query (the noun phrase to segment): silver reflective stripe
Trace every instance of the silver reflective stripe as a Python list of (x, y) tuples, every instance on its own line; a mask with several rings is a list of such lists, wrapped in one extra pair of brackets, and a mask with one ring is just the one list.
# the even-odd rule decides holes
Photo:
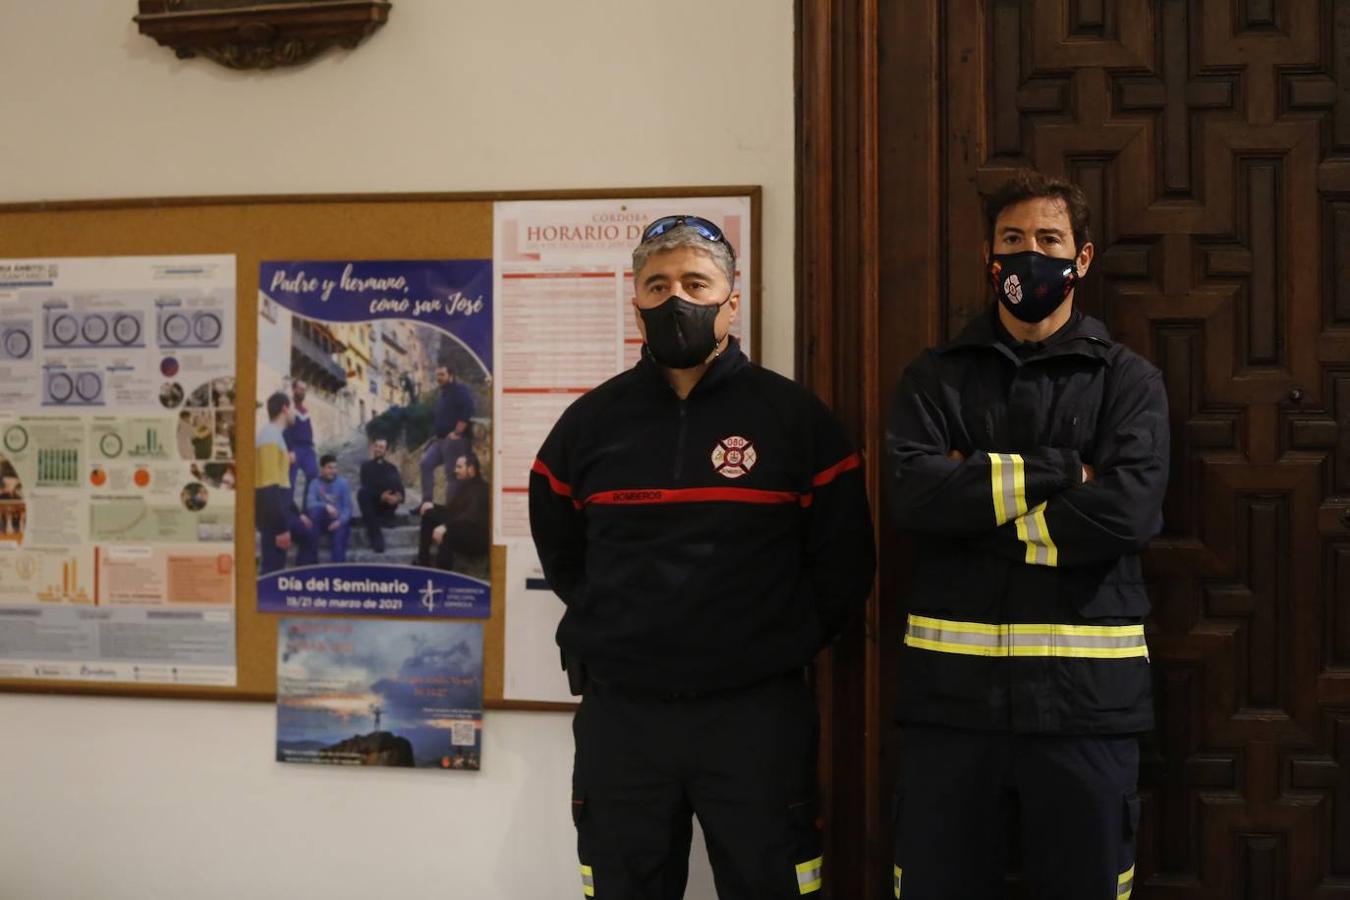
[(1016, 519), (1016, 527), (1019, 539), (1026, 545), (1025, 562), (1032, 565), (1040, 565), (1054, 567), (1058, 565), (1058, 548), (1051, 538), (1045, 516), (1046, 503), (1042, 503), (1032, 510)]
[(595, 895), (593, 871), (591, 867), (586, 865), (581, 865), (580, 868), (584, 896), (589, 897), (594, 897)]
[(1148, 651), (1143, 625), (1106, 626), (1019, 623), (1002, 624), (950, 621), (910, 614), (905, 639), (907, 645), (921, 649), (963, 655), (1024, 657), (1047, 656), (1051, 657), (1116, 658), (1147, 657)]
[(902, 868), (896, 864), (894, 867), (894, 895), (897, 900), (901, 897), (902, 875)]
[(991, 490), (993, 497), (996, 525), (1001, 525), (1026, 513), (1024, 462), (1020, 455), (989, 453), (991, 472)]

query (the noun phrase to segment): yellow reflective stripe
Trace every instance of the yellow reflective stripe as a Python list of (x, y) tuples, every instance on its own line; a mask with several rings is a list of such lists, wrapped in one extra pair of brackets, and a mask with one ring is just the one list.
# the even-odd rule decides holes
[(902, 873), (902, 868), (898, 865), (894, 865), (894, 895), (897, 900), (901, 897)]
[(991, 491), (993, 497), (996, 525), (1002, 525), (1008, 521), (1017, 519), (1027, 512), (1025, 492), (1025, 467), (1023, 458), (1017, 454), (1002, 454), (990, 453)]
[(996, 647), (959, 644), (914, 637), (907, 634), (903, 643), (917, 648), (960, 655), (995, 657), (1043, 657), (1117, 659), (1147, 657), (1148, 653), (1146, 647), (1132, 648), (1081, 648), (1056, 645), (1020, 645), (1008, 647)]
[(1039, 527), (1041, 536), (1049, 555), (1046, 565), (1053, 567), (1058, 566), (1058, 549), (1051, 536), (1045, 516), (1046, 503), (1041, 503), (1033, 512), (1034, 519)]
[(1018, 540), (1027, 546), (1028, 562), (1034, 562), (1034, 553), (1028, 533), (1027, 522), (1025, 516), (1017, 518), (1014, 522)]
[(807, 862), (795, 865), (799, 889), (799, 894), (804, 895), (820, 890), (822, 882), (823, 855)]
[(910, 614), (904, 640), (905, 645), (936, 652), (985, 657), (1042, 657), (1108, 659), (1148, 657), (1144, 625), (1102, 626), (1028, 623), (998, 624), (951, 621)]
[(584, 896), (589, 897), (594, 897), (595, 893), (593, 873), (592, 867), (581, 863), (580, 868)]
[(1025, 468), (1023, 458), (1019, 455), (1013, 455), (1014, 465), (1013, 473), (1014, 491), (1016, 502), (1016, 513), (1019, 517), (1027, 512), (1027, 503), (1025, 493)]
[(1008, 633), (1027, 634), (1053, 634), (1057, 635), (1113, 637), (1122, 636), (1142, 636), (1145, 632), (1144, 625), (1098, 626), (1089, 625), (1020, 623), (998, 624), (945, 620), (910, 613), (908, 620), (913, 625), (962, 633), (997, 635)]
[(996, 525), (1003, 525), (1010, 517), (1007, 513), (1005, 502), (1003, 482), (1003, 460), (1001, 455), (990, 453), (991, 486), (995, 515)]
[(1018, 539), (1026, 545), (1025, 562), (1030, 565), (1042, 565), (1054, 567), (1058, 565), (1058, 549), (1051, 536), (1045, 516), (1046, 503), (1042, 503), (1028, 513), (1020, 516), (1015, 520)]
[(1120, 875), (1118, 881), (1117, 900), (1128, 900), (1132, 893), (1133, 884), (1135, 869), (1133, 865), (1130, 868)]

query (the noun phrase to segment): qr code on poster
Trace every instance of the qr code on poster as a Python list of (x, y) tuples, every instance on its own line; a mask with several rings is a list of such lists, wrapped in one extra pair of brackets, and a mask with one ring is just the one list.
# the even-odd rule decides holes
[(455, 722), (451, 724), (451, 746), (474, 746), (476, 742), (476, 726), (474, 721), (469, 720)]

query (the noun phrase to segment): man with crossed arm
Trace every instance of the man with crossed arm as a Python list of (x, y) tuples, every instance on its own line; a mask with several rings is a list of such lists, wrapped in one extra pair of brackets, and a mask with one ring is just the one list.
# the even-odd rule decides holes
[(1159, 370), (1110, 337), (1102, 323), (1074, 309), (1075, 288), (1093, 260), (1088, 205), (1078, 186), (1023, 171), (987, 200), (986, 261), (996, 301), (951, 343), (925, 352), (905, 371), (887, 433), (890, 500), (896, 523), (918, 534), (906, 632), (899, 718), (905, 728), (896, 811), (895, 896), (911, 900), (1002, 898), (1008, 823), (1018, 824), (1024, 873), (1038, 900), (1121, 900), (1133, 891), (1139, 733), (1154, 726), (1144, 619), (1149, 607), (1138, 554), (1160, 529), (1169, 453), (1167, 403)]

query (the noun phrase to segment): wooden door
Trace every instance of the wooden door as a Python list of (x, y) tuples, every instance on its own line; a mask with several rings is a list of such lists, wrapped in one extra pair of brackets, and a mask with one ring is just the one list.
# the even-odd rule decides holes
[[(1145, 744), (1137, 898), (1259, 898), (1350, 897), (1350, 136), (1350, 2), (1338, 0), (969, 0), (800, 0), (799, 376), (839, 403), (866, 448), (875, 486), (884, 396), (913, 353), (953, 334), (988, 302), (982, 268), (980, 195), (1021, 164), (1072, 178), (1091, 200), (1098, 256), (1078, 302), (1165, 372), (1174, 447), (1165, 531), (1146, 556), (1154, 613), (1150, 620), (1159, 729)], [(868, 871), (858, 882), (845, 872), (835, 897), (884, 896), (889, 825), (883, 804), (894, 762), (885, 730), (895, 683), (903, 677), (899, 632), (906, 580), (905, 540), (886, 528), (879, 591), (866, 623), (824, 666), (827, 799), (837, 798), (830, 845)], [(834, 684), (863, 690), (869, 707), (855, 711)]]

